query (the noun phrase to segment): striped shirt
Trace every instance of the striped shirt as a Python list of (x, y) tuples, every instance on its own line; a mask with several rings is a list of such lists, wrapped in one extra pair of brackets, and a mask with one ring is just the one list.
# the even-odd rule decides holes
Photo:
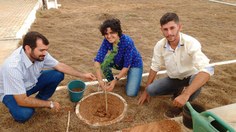
[(12, 95), (23, 94), (35, 86), (41, 73), (43, 69), (47, 68), (51, 68), (57, 65), (58, 61), (54, 59), (48, 52), (43, 61), (35, 61), (33, 64), (23, 50), (22, 46), (17, 49), (7, 58), (3, 64), (0, 69), (0, 101), (2, 101), (4, 96), (7, 95)]

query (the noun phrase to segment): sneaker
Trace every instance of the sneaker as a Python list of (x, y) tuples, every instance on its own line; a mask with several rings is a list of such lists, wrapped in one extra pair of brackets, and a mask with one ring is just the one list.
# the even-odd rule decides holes
[(183, 110), (181, 106), (181, 108), (177, 107), (171, 107), (171, 108), (167, 110), (164, 114), (165, 116), (169, 118), (173, 118), (176, 117), (181, 116), (182, 110)]

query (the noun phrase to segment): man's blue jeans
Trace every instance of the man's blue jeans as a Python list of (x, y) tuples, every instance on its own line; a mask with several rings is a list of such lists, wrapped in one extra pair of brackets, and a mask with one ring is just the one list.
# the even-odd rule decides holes
[[(135, 68), (129, 68), (129, 70), (127, 74), (127, 79), (126, 90), (126, 94), (129, 96), (137, 96), (138, 93), (140, 89), (140, 84), (141, 84), (143, 68), (133, 67)], [(111, 64), (107, 67), (102, 67), (102, 70), (104, 75), (109, 82), (113, 80), (114, 78), (112, 72), (112, 68), (119, 70), (123, 69), (121, 68), (123, 67), (117, 67), (116, 65), (112, 64)]]
[[(37, 93), (36, 98), (43, 100), (46, 100), (52, 96), (59, 83), (64, 79), (64, 73), (54, 70), (44, 70), (41, 75), (38, 79), (36, 86), (26, 92), (27, 96), (29, 96), (35, 93)], [(5, 95), (3, 99), (3, 102), (9, 110), (10, 113), (15, 120), (22, 123), (26, 121), (31, 118), (32, 115), (34, 114), (35, 110), (34, 108), (25, 107), (19, 106), (13, 96), (14, 95)]]
[[(146, 90), (147, 92), (150, 96), (163, 95), (173, 94), (175, 99), (175, 97), (176, 97), (182, 92), (183, 88), (189, 85), (190, 85), (194, 78), (195, 78), (196, 74), (191, 76), (190, 76), (182, 80), (178, 79), (172, 79), (168, 77), (163, 78), (156, 80), (151, 84), (148, 86)], [(201, 90), (201, 88), (196, 91), (190, 96), (189, 101), (191, 101), (195, 99), (199, 94)]]

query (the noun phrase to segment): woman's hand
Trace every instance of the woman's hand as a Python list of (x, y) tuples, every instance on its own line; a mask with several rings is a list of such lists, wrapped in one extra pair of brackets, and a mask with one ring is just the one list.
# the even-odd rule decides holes
[(99, 86), (99, 87), (103, 89), (104, 90), (105, 90), (106, 82), (105, 82), (101, 80), (99, 82), (98, 80)]
[(115, 78), (114, 80), (110, 82), (105, 86), (105, 90), (109, 92), (110, 92), (114, 89), (116, 82)]

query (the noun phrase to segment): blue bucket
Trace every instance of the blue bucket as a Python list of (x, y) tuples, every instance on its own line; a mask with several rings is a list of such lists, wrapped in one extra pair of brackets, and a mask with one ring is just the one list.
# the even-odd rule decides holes
[(83, 96), (83, 94), (86, 88), (86, 86), (84, 82), (80, 80), (74, 80), (68, 83), (67, 88), (69, 92), (70, 100), (73, 102), (77, 102), (81, 100)]

